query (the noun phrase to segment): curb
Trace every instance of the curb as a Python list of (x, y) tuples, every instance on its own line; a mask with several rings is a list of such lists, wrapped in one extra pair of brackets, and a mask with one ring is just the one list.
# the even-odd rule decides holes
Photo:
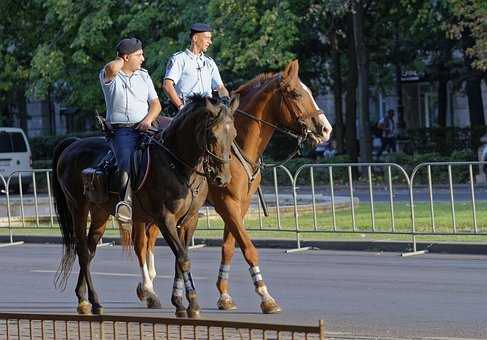
[[(412, 251), (412, 243), (407, 241), (343, 241), (339, 240), (331, 241), (301, 241), (301, 247), (310, 247), (314, 249), (325, 250), (359, 251), (380, 252), (408, 252)], [(487, 245), (482, 243), (446, 243), (440, 242), (436, 243), (426, 242), (417, 242), (417, 251), (427, 250), (431, 253), (464, 254), (479, 255), (487, 255)], [(296, 248), (296, 240), (264, 239), (253, 239), (254, 245), (258, 248), (266, 248), (291, 249)], [(14, 242), (21, 241), (32, 244), (61, 244), (62, 240), (60, 236), (14, 236)], [(195, 238), (195, 245), (204, 244), (210, 247), (220, 247), (222, 243), (222, 239), (206, 238)], [(120, 245), (120, 237), (104, 237), (102, 242)], [(156, 246), (167, 246), (166, 241), (162, 238), (157, 238)], [(8, 243), (10, 240), (8, 236), (0, 236), (0, 243)]]

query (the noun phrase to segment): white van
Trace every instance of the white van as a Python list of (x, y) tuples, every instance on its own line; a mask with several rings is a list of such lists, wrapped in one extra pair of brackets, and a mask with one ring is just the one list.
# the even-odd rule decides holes
[[(28, 171), (21, 173), (22, 179), (22, 188), (27, 190), (32, 182), (32, 158), (30, 146), (25, 134), (22, 129), (9, 127), (0, 127), (0, 175), (2, 175), (7, 182), (9, 176), (19, 171)], [(16, 178), (12, 178), (9, 186), (10, 190), (17, 191), (18, 189), (18, 172)], [(4, 186), (0, 178), (0, 188)]]

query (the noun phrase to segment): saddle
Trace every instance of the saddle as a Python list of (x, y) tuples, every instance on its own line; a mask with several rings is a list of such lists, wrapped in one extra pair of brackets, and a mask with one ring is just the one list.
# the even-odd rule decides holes
[[(81, 172), (84, 191), (85, 195), (90, 202), (97, 204), (102, 204), (108, 201), (111, 194), (118, 194), (121, 189), (120, 185), (121, 181), (115, 156), (112, 150), (109, 150), (95, 167), (86, 168)], [(133, 192), (137, 192), (143, 187), (148, 175), (150, 164), (149, 143), (150, 139), (149, 135), (145, 135), (131, 157), (131, 161), (130, 182)]]
[[(121, 191), (118, 168), (113, 150), (109, 150), (97, 165), (92, 168), (87, 168), (82, 171), (82, 178), (85, 195), (90, 202), (97, 204), (102, 204), (108, 201), (111, 194), (117, 194)], [(141, 190), (148, 176), (150, 165), (150, 157), (149, 150), (150, 136), (146, 134), (142, 137), (141, 141), (131, 157), (131, 162), (130, 181), (133, 192)], [(160, 116), (153, 124), (159, 133), (165, 130), (173, 120), (170, 117)], [(102, 130), (106, 135), (110, 135), (112, 130), (103, 117), (97, 115), (98, 122)]]

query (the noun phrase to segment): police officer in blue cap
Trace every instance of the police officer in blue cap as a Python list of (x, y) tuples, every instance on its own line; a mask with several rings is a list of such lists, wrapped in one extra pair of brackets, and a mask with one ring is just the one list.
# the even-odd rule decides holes
[(161, 110), (161, 106), (151, 78), (147, 71), (141, 67), (144, 60), (142, 45), (141, 41), (135, 38), (128, 38), (120, 41), (117, 45), (117, 58), (105, 65), (98, 75), (104, 95), (107, 109), (106, 120), (113, 130), (113, 136), (110, 141), (115, 154), (119, 170), (121, 183), (120, 201), (116, 206), (116, 217), (123, 227), (129, 228), (132, 220), (132, 206), (131, 187), (129, 178), (130, 170), (130, 159), (132, 154), (139, 142), (142, 133), (148, 130), (154, 120), (158, 117)]
[(204, 53), (212, 43), (212, 29), (209, 24), (200, 23), (196, 23), (191, 26), (191, 31), (190, 35), (191, 43), (190, 47), (184, 51), (178, 52), (171, 57), (167, 65), (163, 85), (164, 90), (173, 105), (179, 110), (183, 107), (189, 97), (194, 94), (199, 94), (205, 96), (211, 96), (213, 91), (217, 91), (219, 96), (223, 99), (228, 101), (229, 94), (223, 83), (217, 66), (213, 59), (205, 55)]

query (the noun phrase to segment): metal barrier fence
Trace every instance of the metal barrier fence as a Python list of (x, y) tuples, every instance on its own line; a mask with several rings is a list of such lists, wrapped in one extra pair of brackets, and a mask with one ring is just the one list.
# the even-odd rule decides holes
[(198, 340), (267, 339), (292, 339), (321, 340), (325, 339), (325, 331), (324, 322), (320, 321), (318, 326), (285, 325), (243, 322), (188, 319), (163, 318), (155, 317), (110, 315), (94, 316), (42, 314), (26, 314), (0, 313), (0, 339), (10, 340), (33, 339), (51, 340), (86, 339), (133, 339), (162, 339)]
[[(269, 216), (265, 218), (257, 194), (253, 200), (245, 221), (248, 230), (266, 232), (270, 234), (295, 233), (297, 248), (301, 247), (302, 234), (323, 234), (327, 233), (361, 235), (384, 234), (411, 239), (416, 252), (416, 237), (464, 236), (484, 240), (481, 236), (487, 236), (487, 219), (483, 214), (487, 207), (487, 193), (477, 188), (474, 176), (478, 167), (487, 165), (483, 162), (437, 162), (420, 164), (410, 171), (411, 175), (402, 167), (394, 163), (304, 164), (293, 174), (283, 165), (271, 169), (267, 180), (273, 184), (267, 187), (266, 199), (268, 206)], [(13, 174), (6, 179), (0, 176), (6, 192), (5, 207), (0, 206), (0, 214), (6, 216), (0, 225), (9, 229), (10, 241), (14, 242), (12, 230), (22, 228), (52, 228), (56, 226), (50, 186), (51, 169), (41, 169), (32, 172), (32, 195), (24, 195), (21, 172)], [(212, 208), (207, 207), (202, 210), (199, 231), (222, 230), (223, 222), (214, 212)], [(14, 197), (13, 189), (19, 193)], [(19, 182), (12, 186), (14, 179)]]

